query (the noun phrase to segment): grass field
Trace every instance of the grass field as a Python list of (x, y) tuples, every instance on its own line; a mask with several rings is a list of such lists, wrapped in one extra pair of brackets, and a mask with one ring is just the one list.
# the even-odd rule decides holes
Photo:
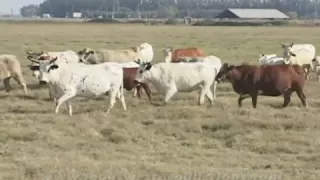
[[(184, 179), (209, 179), (259, 179), (278, 180), (282, 179), (295, 180), (317, 180), (320, 176), (320, 120), (319, 111), (320, 105), (319, 82), (316, 82), (314, 73), (306, 85), (306, 92), (309, 108), (303, 108), (296, 95), (292, 94), (292, 104), (286, 109), (279, 108), (283, 101), (283, 97), (258, 97), (258, 109), (252, 109), (251, 100), (245, 100), (242, 109), (237, 108), (237, 96), (228, 83), (218, 85), (216, 103), (211, 108), (207, 104), (201, 107), (196, 105), (197, 93), (177, 93), (166, 106), (154, 106), (149, 103), (144, 93), (143, 99), (133, 98), (131, 92), (126, 92), (127, 113), (122, 111), (119, 101), (107, 116), (106, 112), (108, 104), (107, 97), (94, 99), (76, 98), (73, 102), (74, 116), (68, 117), (66, 105), (62, 106), (59, 115), (53, 115), (54, 103), (48, 100), (48, 92), (46, 88), (39, 88), (27, 67), (30, 63), (25, 57), (25, 49), (51, 51), (55, 51), (71, 49), (77, 51), (84, 47), (97, 48), (103, 47), (114, 48), (124, 48), (133, 46), (145, 41), (153, 45), (156, 52), (154, 62), (160, 62), (164, 60), (161, 49), (167, 46), (180, 47), (194, 46), (201, 47), (209, 54), (218, 56), (225, 62), (237, 64), (244, 62), (257, 63), (258, 55), (262, 53), (274, 53), (281, 55), (280, 42), (313, 43), (318, 50), (320, 46), (320, 28), (289, 27), (202, 27), (123, 25), (73, 24), (9, 24), (1, 23), (0, 28), (0, 53), (12, 53), (20, 58), (31, 96), (25, 97), (22, 89), (12, 80), (13, 90), (7, 97), (1, 90), (0, 117), (0, 179), (53, 179), (57, 180), (86, 179), (105, 179), (121, 175), (122, 179)], [(160, 101), (162, 97), (153, 90), (153, 101)]]

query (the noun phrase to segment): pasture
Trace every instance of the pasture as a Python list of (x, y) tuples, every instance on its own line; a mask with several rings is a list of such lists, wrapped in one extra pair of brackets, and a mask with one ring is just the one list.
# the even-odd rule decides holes
[[(296, 94), (292, 94), (292, 101), (288, 108), (282, 109), (283, 97), (259, 97), (257, 109), (252, 108), (251, 99), (244, 100), (241, 110), (237, 105), (237, 96), (229, 83), (218, 84), (216, 102), (211, 108), (206, 102), (201, 108), (197, 104), (197, 92), (185, 93), (178, 93), (165, 105), (150, 105), (143, 90), (141, 100), (126, 91), (125, 95), (128, 111), (123, 113), (119, 100), (109, 114), (105, 113), (108, 106), (107, 97), (89, 99), (76, 97), (72, 102), (74, 113), (73, 117), (68, 116), (66, 105), (61, 105), (60, 115), (53, 114), (55, 103), (48, 100), (48, 88), (38, 86), (38, 80), (32, 77), (27, 65), (32, 64), (26, 59), (25, 50), (30, 49), (36, 51), (60, 51), (69, 49), (77, 51), (85, 47), (96, 48), (104, 47), (113, 48), (127, 48), (143, 42), (151, 43), (155, 51), (154, 62), (165, 61), (161, 50), (167, 46), (180, 47), (194, 46), (203, 48), (208, 55), (217, 55), (224, 62), (239, 64), (243, 62), (258, 63), (258, 57), (260, 53), (281, 55), (280, 42), (311, 43), (320, 51), (320, 28), (302, 27), (203, 27), (169, 26), (119, 25), (87, 24), (46, 24), (0, 23), (0, 53), (12, 53), (19, 57), (31, 96), (24, 96), (22, 88), (11, 79), (13, 90), (6, 96), (1, 83), (0, 124), (0, 179), (98, 179), (106, 179), (112, 175), (123, 174), (122, 179), (150, 179), (151, 175), (173, 180), (178, 175), (188, 175), (189, 179), (213, 179), (233, 177), (240, 179), (258, 178), (263, 179), (318, 179), (320, 164), (320, 83), (316, 81), (314, 72), (306, 85), (306, 94), (309, 105), (307, 109), (303, 108)], [(152, 96), (154, 102), (159, 102), (163, 97), (156, 94), (153, 87)], [(198, 175), (192, 178), (189, 174)]]

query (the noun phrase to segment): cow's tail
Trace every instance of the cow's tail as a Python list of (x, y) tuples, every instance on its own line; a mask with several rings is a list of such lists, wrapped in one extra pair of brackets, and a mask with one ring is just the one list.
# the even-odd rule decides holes
[(213, 89), (212, 88), (213, 95), (213, 99), (216, 99), (216, 90), (218, 82), (216, 79), (216, 75), (217, 76), (219, 72), (217, 67), (215, 67), (214, 70), (214, 74)]

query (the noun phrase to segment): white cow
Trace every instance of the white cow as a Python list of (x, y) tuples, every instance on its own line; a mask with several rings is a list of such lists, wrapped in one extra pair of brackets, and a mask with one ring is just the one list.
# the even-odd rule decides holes
[(310, 71), (310, 69), (314, 69), (313, 66), (312, 61), (315, 57), (316, 55), (316, 51), (315, 47), (311, 44), (295, 44), (293, 43), (289, 44), (285, 44), (281, 43), (283, 50), (283, 57), (286, 64), (297, 64), (304, 67), (306, 74), (306, 79), (310, 79), (308, 75)]
[(111, 62), (104, 63), (93, 65), (88, 65), (80, 63), (66, 64), (55, 64), (57, 57), (48, 61), (40, 62), (40, 80), (46, 81), (51, 84), (54, 90), (53, 94), (57, 99), (55, 113), (58, 114), (59, 108), (62, 103), (66, 102), (69, 110), (69, 115), (72, 116), (72, 108), (71, 104), (70, 99), (76, 96), (91, 97), (96, 97), (104, 94), (108, 91), (110, 100), (107, 112), (108, 114), (111, 108), (112, 109), (116, 101), (116, 97), (120, 100), (123, 107), (124, 111), (126, 111), (126, 105), (123, 92), (123, 71), (122, 67), (119, 63)]
[[(69, 50), (65, 50), (67, 51), (55, 52), (45, 52), (47, 53), (42, 52), (38, 53), (27, 51), (28, 57), (27, 57), (31, 62), (32, 60), (32, 65), (30, 66), (30, 70), (33, 71), (33, 76), (37, 78), (39, 77), (39, 61), (47, 60), (51, 58), (52, 57), (58, 57), (58, 61), (55, 63), (80, 63), (79, 58), (76, 52)], [(41, 84), (45, 84), (47, 82), (40, 82), (42, 81), (38, 82)]]
[(260, 65), (271, 65), (284, 64), (284, 59), (283, 57), (279, 57), (275, 54), (260, 54), (259, 57), (258, 62), (259, 60)]
[(167, 63), (165, 62), (152, 65), (149, 63), (141, 63), (138, 60), (137, 63), (140, 64), (139, 70), (136, 76), (136, 81), (141, 82), (145, 82), (149, 81), (156, 87), (157, 92), (165, 95), (164, 100), (165, 105), (176, 92), (190, 92), (200, 88), (199, 100), (197, 104), (201, 105), (203, 104), (205, 95), (209, 100), (211, 105), (213, 102), (213, 95), (210, 88), (215, 79), (216, 73), (213, 72), (211, 67), (206, 64), (201, 62), (189, 63)]

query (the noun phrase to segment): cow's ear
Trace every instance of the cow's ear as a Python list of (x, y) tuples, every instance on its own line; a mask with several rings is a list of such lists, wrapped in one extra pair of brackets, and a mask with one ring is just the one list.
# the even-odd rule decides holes
[(52, 70), (53, 70), (58, 68), (59, 66), (55, 64), (53, 65), (51, 65), (48, 70), (49, 73), (51, 69)]
[(228, 68), (229, 64), (227, 63), (225, 63), (221, 66), (224, 68)]
[(292, 53), (289, 53), (293, 56), (296, 57), (296, 54)]
[(34, 71), (39, 70), (40, 66), (34, 65), (32, 66), (30, 66), (30, 70)]
[(146, 70), (150, 70), (152, 66), (149, 62), (146, 67)]
[(137, 47), (131, 47), (131, 48), (134, 52), (138, 52), (139, 48)]

